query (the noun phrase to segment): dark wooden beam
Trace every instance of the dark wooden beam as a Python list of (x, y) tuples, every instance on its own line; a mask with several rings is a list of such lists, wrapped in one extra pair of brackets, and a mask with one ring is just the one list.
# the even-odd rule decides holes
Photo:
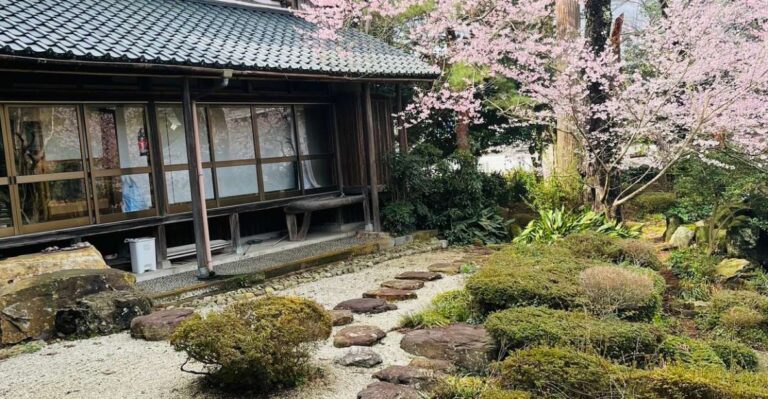
[(401, 114), (403, 111), (403, 102), (402, 85), (397, 83), (396, 88), (396, 114), (398, 115), (396, 121), (400, 149), (400, 153), (407, 154), (409, 149), (408, 144), (407, 130), (404, 124), (403, 118)]
[(188, 78), (183, 78), (183, 86), (182, 107), (184, 120), (187, 154), (189, 169), (189, 176), (192, 204), (192, 213), (198, 266), (197, 271), (197, 277), (203, 279), (209, 277), (213, 274), (207, 213), (204, 190), (203, 175), (195, 104), (192, 100)]
[(373, 230), (377, 232), (381, 231), (381, 227), (379, 207), (378, 174), (376, 148), (376, 143), (374, 135), (373, 110), (372, 105), (370, 83), (363, 83), (363, 99), (365, 127), (365, 131), (367, 140), (369, 181), (371, 205), (373, 220)]

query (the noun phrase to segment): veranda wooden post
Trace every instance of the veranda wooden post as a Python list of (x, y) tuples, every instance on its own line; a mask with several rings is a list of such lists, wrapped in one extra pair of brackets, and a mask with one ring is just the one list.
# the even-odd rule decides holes
[(191, 98), (189, 78), (184, 77), (183, 82), (183, 94), (182, 103), (187, 153), (190, 187), (192, 204), (193, 224), (198, 265), (197, 272), (197, 277), (201, 279), (207, 278), (213, 275), (207, 212), (204, 189), (204, 177), (201, 159), (199, 134), (195, 105)]
[(403, 111), (402, 84), (397, 83), (396, 88), (396, 113), (398, 114), (396, 120), (400, 150), (401, 154), (407, 154), (409, 150), (408, 145), (407, 129), (404, 125), (404, 121), (401, 114)]
[(368, 161), (369, 178), (371, 194), (371, 205), (373, 220), (373, 229), (377, 232), (381, 232), (381, 226), (379, 210), (378, 175), (376, 149), (376, 145), (374, 135), (374, 128), (371, 96), (370, 83), (363, 83), (363, 99), (366, 135), (367, 139)]

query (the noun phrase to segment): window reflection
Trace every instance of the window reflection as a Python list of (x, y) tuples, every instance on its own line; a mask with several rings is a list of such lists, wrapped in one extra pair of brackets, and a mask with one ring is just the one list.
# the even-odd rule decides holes
[(13, 137), (16, 167), (18, 175), (35, 175), (53, 173), (79, 171), (83, 170), (78, 124), (77, 108), (73, 106), (37, 106), (33, 107), (9, 107), (9, 113), (11, 130)]
[[(178, 204), (191, 202), (191, 192), (189, 176), (189, 172), (185, 169), (180, 171), (170, 171), (165, 173), (166, 179), (166, 187), (169, 204)], [(205, 197), (209, 200), (214, 198), (214, 193), (212, 175), (211, 169), (203, 169), (205, 185)]]
[(94, 167), (98, 169), (113, 169), (143, 167), (149, 167), (149, 138), (145, 123), (144, 106), (100, 106), (98, 107), (88, 107), (86, 115), (87, 119), (88, 140)]
[[(187, 164), (187, 152), (185, 130), (182, 110), (180, 106), (162, 106), (157, 108), (158, 129), (163, 145), (163, 159), (165, 165)], [(198, 120), (198, 133), (200, 138), (201, 162), (210, 162), (210, 148), (206, 120), (206, 116), (203, 108), (198, 108), (197, 116)]]
[(328, 120), (329, 110), (327, 106), (296, 106), (297, 123), (301, 152), (302, 155), (308, 155), (327, 154), (332, 152), (332, 143)]
[(89, 215), (86, 200), (84, 179), (74, 179), (72, 180), (49, 181), (18, 185), (21, 209), (22, 223), (26, 225), (44, 222), (62, 220)]
[(218, 187), (218, 191), (220, 198), (254, 194), (258, 193), (258, 185), (257, 174), (255, 165), (244, 165), (246, 166), (223, 167), (216, 168)]
[(259, 136), (260, 154), (262, 158), (288, 157), (296, 155), (294, 134), (293, 133), (293, 124), (290, 107), (272, 107), (268, 108), (256, 108), (257, 127)]
[(303, 168), (304, 186), (305, 189), (311, 189), (333, 186), (333, 179), (331, 167), (332, 164), (330, 159), (314, 159), (312, 160), (306, 160), (302, 161)]
[(13, 226), (11, 210), (10, 191), (9, 186), (0, 186), (0, 228), (9, 228)]
[(213, 142), (215, 159), (217, 162), (231, 160), (240, 160), (255, 159), (251, 114), (250, 107), (213, 107), (208, 107), (208, 115), (210, 119), (211, 131)]
[(143, 174), (137, 174), (107, 177), (96, 179), (96, 187), (99, 212), (103, 214), (131, 213), (146, 210), (153, 208), (152, 190), (150, 174), (147, 173)]
[(286, 190), (298, 190), (298, 182), (296, 166), (296, 162), (282, 162), (280, 163), (267, 163), (262, 165), (262, 169), (264, 184), (264, 188), (265, 192), (281, 191)]

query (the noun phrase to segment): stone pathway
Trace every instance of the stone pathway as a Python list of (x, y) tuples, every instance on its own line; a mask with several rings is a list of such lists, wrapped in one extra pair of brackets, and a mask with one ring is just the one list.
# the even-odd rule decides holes
[[(303, 282), (275, 291), (275, 295), (296, 295), (312, 299), (329, 309), (349, 310), (335, 313), (334, 337), (346, 327), (372, 326), (386, 334), (370, 346), (335, 347), (333, 337), (319, 345), (315, 361), (324, 371), (324, 378), (298, 388), (270, 395), (270, 399), (346, 399), (358, 397), (362, 399), (420, 398), (418, 390), (422, 385), (421, 376), (452, 368), (450, 362), (420, 358), (401, 349), (402, 332), (396, 329), (402, 316), (424, 309), (436, 295), (442, 292), (463, 287), (466, 274), (444, 275), (427, 271), (429, 266), (436, 263), (452, 263), (467, 256), (463, 251), (449, 249), (403, 256), (344, 274), (335, 274), (329, 268), (328, 274), (318, 280)], [(151, 342), (134, 339), (127, 332), (104, 337), (51, 344), (39, 352), (22, 355), (0, 362), (0, 397), (27, 398), (60, 398), (64, 397), (91, 398), (113, 397), (130, 398), (202, 398), (221, 399), (218, 393), (201, 388), (199, 377), (181, 372), (178, 367), (186, 360), (183, 354), (176, 352), (164, 341)], [(406, 287), (386, 287), (393, 281), (410, 282), (417, 297), (392, 303), (380, 298), (362, 298), (363, 293), (378, 288), (404, 289)], [(228, 295), (223, 303), (216, 297), (199, 302), (201, 312), (217, 311), (230, 302)]]

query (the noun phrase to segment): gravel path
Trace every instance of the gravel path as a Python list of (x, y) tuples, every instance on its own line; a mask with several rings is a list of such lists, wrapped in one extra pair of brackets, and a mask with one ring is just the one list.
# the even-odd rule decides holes
[[(167, 342), (149, 342), (131, 339), (127, 332), (110, 336), (53, 344), (36, 353), (21, 355), (0, 362), (0, 398), (24, 399), (67, 398), (221, 398), (221, 396), (201, 390), (198, 383), (199, 377), (179, 371), (179, 367), (186, 358), (181, 354), (174, 352)], [(333, 348), (331, 338), (321, 345), (317, 354), (317, 364), (325, 370), (325, 378), (298, 389), (273, 395), (272, 399), (350, 399), (372, 381), (371, 375), (378, 369), (391, 365), (406, 365), (411, 357), (398, 347), (402, 335), (397, 332), (390, 332), (380, 344), (372, 348), (384, 358), (384, 364), (372, 369), (345, 368), (333, 364), (333, 358), (349, 350)], [(360, 297), (364, 291), (378, 287), (380, 283), (404, 271), (425, 270), (428, 265), (440, 261), (454, 261), (464, 256), (460, 251), (444, 250), (391, 260), (360, 272), (325, 278), (276, 293), (280, 295), (298, 295), (310, 298), (329, 308), (344, 300)], [(398, 303), (398, 310), (376, 315), (355, 315), (355, 324), (373, 324), (386, 331), (395, 327), (402, 316), (427, 306), (432, 297), (441, 292), (461, 287), (465, 276), (457, 275), (426, 283), (425, 287), (417, 291), (418, 299)]]

